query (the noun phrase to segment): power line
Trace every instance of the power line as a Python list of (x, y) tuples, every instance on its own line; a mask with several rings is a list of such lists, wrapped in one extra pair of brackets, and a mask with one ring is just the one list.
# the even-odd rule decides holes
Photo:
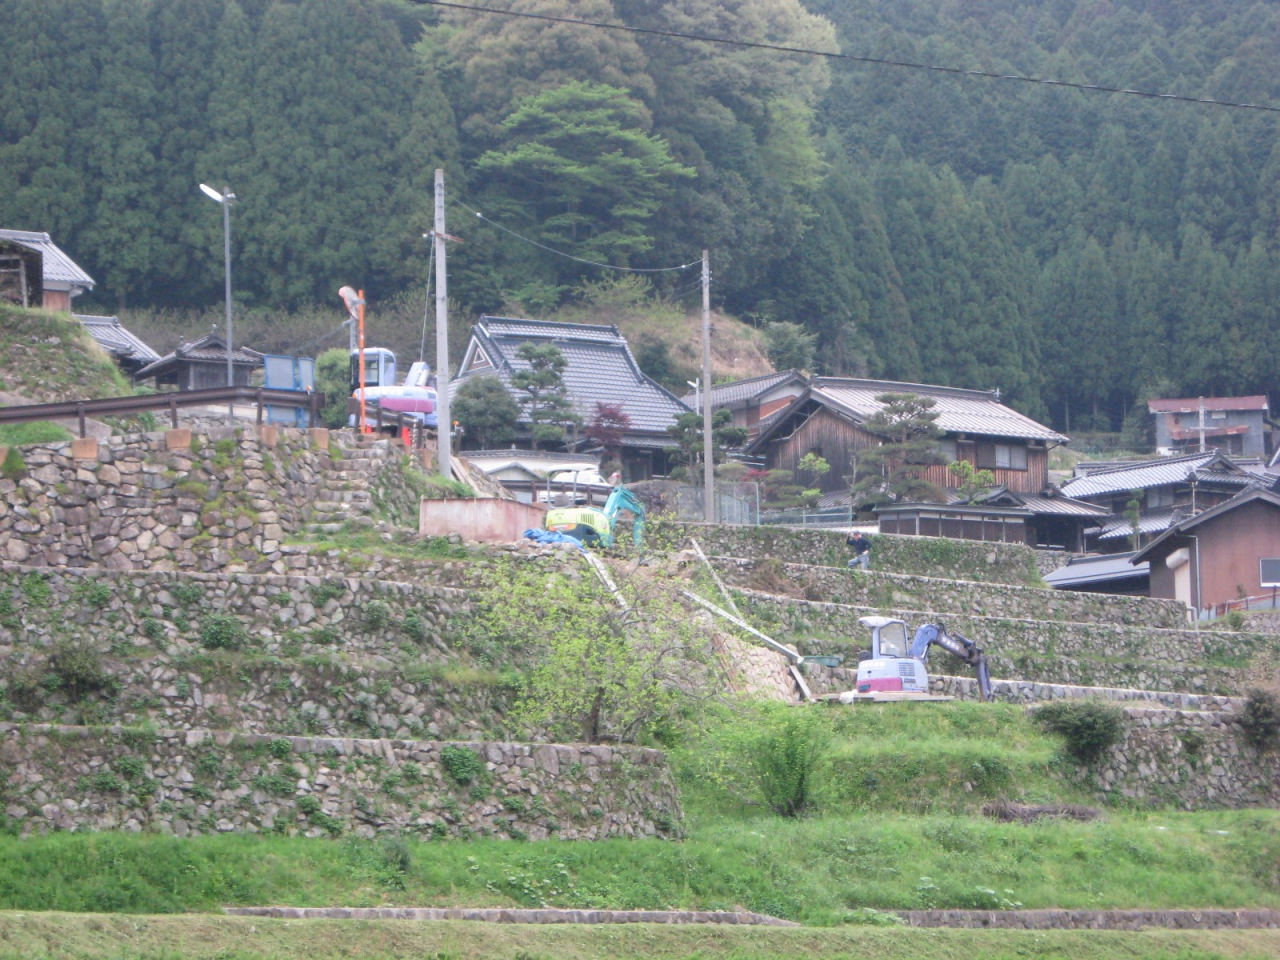
[(1101, 93), (1123, 94), (1147, 98), (1280, 113), (1280, 106), (1237, 102), (1111, 87), (1101, 85), (965, 69), (938, 65), (864, 56), (777, 44), (680, 32), (502, 9), (442, 0), (411, 0), (418, 4), (503, 16), (536, 20), (646, 35), (850, 61), (872, 65), (896, 67), (963, 76), (1037, 84)]
[(652, 268), (634, 268), (604, 263), (577, 257), (556, 249), (524, 236), (486, 217), (479, 211), (475, 210), (456, 198), (450, 197), (450, 201), (458, 205), (486, 223), (524, 242), (561, 257), (581, 263), (622, 272), (637, 273), (658, 273), (679, 271), (700, 264), (702, 260), (697, 260), (676, 266)]

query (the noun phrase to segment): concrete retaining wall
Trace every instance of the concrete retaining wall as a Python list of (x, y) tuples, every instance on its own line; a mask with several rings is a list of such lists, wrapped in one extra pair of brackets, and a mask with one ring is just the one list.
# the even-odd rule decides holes
[[(432, 836), (488, 835), (532, 839), (594, 839), (678, 834), (682, 825), (678, 794), (663, 755), (656, 750), (583, 745), (268, 737), (204, 731), (160, 731), (0, 724), (0, 760), (8, 774), (6, 812), (24, 833), (54, 829), (151, 831), (178, 834), (267, 831), (314, 836), (351, 832), (367, 837), (386, 831)], [(463, 783), (459, 770), (475, 775)]]
[(546, 512), (545, 507), (496, 498), (477, 498), (454, 500), (420, 500), (419, 533), (423, 536), (446, 536), (452, 533), (460, 535), (464, 540), (484, 542), (509, 542), (521, 539), (525, 530), (542, 528)]

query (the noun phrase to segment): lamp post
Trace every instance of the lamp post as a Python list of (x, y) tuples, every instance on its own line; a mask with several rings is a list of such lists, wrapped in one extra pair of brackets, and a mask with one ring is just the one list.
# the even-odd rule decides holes
[[(226, 351), (227, 384), (229, 388), (234, 386), (234, 379), (232, 355), (233, 348), (231, 258), (230, 235), (230, 206), (237, 199), (226, 185), (219, 191), (201, 182), (198, 187), (204, 194), (222, 206), (224, 229), (224, 248)], [(229, 401), (229, 419), (234, 421), (234, 401)]]

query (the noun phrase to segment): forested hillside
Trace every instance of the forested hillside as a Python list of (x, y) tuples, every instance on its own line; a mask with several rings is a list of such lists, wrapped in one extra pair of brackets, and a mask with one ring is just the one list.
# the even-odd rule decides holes
[[(647, 268), (687, 263), (712, 250), (715, 298), (735, 314), (803, 323), (819, 337), (819, 370), (998, 388), (1017, 406), (1067, 429), (1114, 428), (1145, 393), (1280, 392), (1280, 158), (1276, 115), (936, 74), (372, 0), (0, 0), (0, 171), (0, 226), (50, 231), (99, 281), (99, 306), (211, 306), (221, 294), (221, 219), (196, 182), (228, 183), (240, 198), (234, 214), (236, 288), (245, 305), (292, 311), (356, 282), (378, 299), (423, 288), (432, 168), (446, 166), (452, 196), (450, 290), (463, 313), (511, 308), (541, 315), (573, 302), (599, 271), (522, 243), (475, 218), (474, 211), (574, 256)], [(495, 6), (648, 27), (1224, 99), (1280, 104), (1280, 5), (1215, 0), (489, 0)], [(697, 292), (695, 269), (650, 275), (657, 293), (678, 298)]]

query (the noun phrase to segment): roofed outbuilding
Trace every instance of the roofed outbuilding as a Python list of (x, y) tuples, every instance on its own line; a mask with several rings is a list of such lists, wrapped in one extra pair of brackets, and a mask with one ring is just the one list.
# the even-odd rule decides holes
[(93, 339), (113, 358), (125, 373), (134, 376), (142, 369), (160, 359), (160, 355), (143, 341), (124, 327), (116, 317), (85, 315), (75, 315), (75, 319), (79, 320)]
[[(51, 240), (49, 233), (0, 229), (0, 253), (8, 249), (12, 260), (15, 248), (40, 255), (40, 300), (28, 295), (26, 306), (39, 305), (51, 310), (70, 312), (72, 299), (94, 288), (96, 282)], [(18, 258), (24, 269), (24, 282), (29, 284), (34, 271), (31, 266), (32, 258)]]
[[(225, 341), (219, 336), (211, 333), (196, 340), (181, 344), (171, 353), (158, 359), (139, 370), (135, 376), (136, 380), (155, 379), (157, 386), (173, 386), (182, 391), (213, 388), (227, 386), (226, 366), (227, 350)], [(263, 366), (263, 355), (248, 348), (236, 347), (231, 351), (235, 386), (249, 386), (252, 371)]]

